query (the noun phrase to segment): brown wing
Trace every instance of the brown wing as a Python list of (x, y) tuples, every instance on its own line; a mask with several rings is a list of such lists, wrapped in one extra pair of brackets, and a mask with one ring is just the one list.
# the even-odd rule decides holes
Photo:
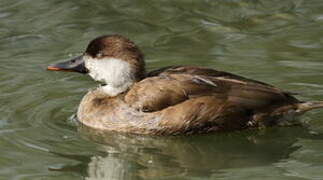
[(245, 82), (246, 83), (255, 83), (259, 85), (269, 86), (270, 87), (275, 87), (271, 85), (263, 82), (262, 82), (240, 76), (230, 73), (222, 71), (218, 71), (214, 69), (204, 68), (200, 67), (184, 66), (169, 66), (154, 70), (148, 73), (147, 77), (157, 76), (161, 74), (172, 74), (176, 73), (177, 74), (181, 74), (185, 73), (186, 74), (190, 74), (208, 76), (222, 78), (224, 78), (228, 80)]
[(252, 110), (263, 107), (270, 104), (280, 103), (289, 103), (298, 101), (287, 93), (268, 84), (246, 78), (236, 75), (211, 69), (182, 66), (175, 67), (168, 67), (150, 72), (147, 78), (135, 84), (133, 88), (126, 94), (125, 101), (133, 107), (139, 110), (152, 112), (153, 111), (157, 111), (180, 103), (189, 99), (205, 96), (212, 96), (226, 103), (233, 104)]

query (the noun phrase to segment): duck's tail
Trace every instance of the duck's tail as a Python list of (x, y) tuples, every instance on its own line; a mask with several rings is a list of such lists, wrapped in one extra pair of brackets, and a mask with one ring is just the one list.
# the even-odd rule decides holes
[(279, 107), (281, 108), (276, 109), (271, 113), (265, 113), (255, 114), (253, 117), (253, 121), (256, 122), (255, 124), (260, 127), (264, 126), (268, 126), (277, 125), (283, 126), (298, 125), (303, 123), (302, 119), (298, 118), (298, 116), (299, 116), (310, 110), (319, 108), (323, 108), (323, 101), (315, 101), (311, 102), (300, 102), (295, 104)]
[(304, 102), (297, 104), (297, 108), (296, 112), (299, 113), (303, 113), (310, 110), (319, 108), (323, 108), (323, 101), (314, 101), (312, 102)]

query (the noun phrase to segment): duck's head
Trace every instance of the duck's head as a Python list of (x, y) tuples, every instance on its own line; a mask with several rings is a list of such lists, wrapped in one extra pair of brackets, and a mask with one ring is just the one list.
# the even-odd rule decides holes
[(48, 66), (47, 69), (53, 71), (67, 71), (72, 72), (87, 73), (95, 80), (107, 85), (101, 87), (109, 96), (115, 96), (125, 91), (135, 82), (141, 80), (144, 76), (145, 72), (143, 55), (137, 46), (131, 40), (119, 35), (104, 35), (96, 38), (90, 42), (83, 54), (67, 61)]

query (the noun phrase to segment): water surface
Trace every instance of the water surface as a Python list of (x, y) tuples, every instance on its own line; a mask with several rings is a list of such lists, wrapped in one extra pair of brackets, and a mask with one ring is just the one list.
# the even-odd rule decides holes
[(94, 180), (103, 179), (207, 179), (233, 180), (238, 179), (288, 180), (323, 179), (323, 111), (316, 110), (306, 114), (302, 119), (304, 123), (303, 127), (274, 128), (263, 130), (251, 130), (222, 134), (214, 134), (184, 137), (158, 137), (136, 136), (79, 129), (72, 119), (81, 98), (89, 88), (96, 85), (89, 77), (78, 74), (45, 71), (47, 65), (80, 53), (84, 50), (89, 40), (99, 35), (108, 34), (121, 34), (128, 37), (137, 43), (145, 53), (148, 70), (166, 65), (185, 64), (209, 67), (227, 71), (270, 83), (287, 90), (300, 93), (298, 97), (304, 100), (323, 100), (323, 2), (319, 0), (137, 0), (116, 1), (111, 0), (83, 1), (72, 0), (68, 1), (58, 0), (45, 1), (39, 0), (0, 0), (0, 59), (1, 63), (0, 82), (0, 180), (57, 179), (63, 180), (82, 179)]

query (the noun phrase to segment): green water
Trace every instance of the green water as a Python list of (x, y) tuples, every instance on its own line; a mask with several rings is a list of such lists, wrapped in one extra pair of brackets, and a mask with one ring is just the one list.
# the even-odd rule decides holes
[(126, 0), (119, 1), (105, 0), (69, 0), (0, 0), (0, 173), (0, 180), (40, 180), (56, 179), (63, 180), (84, 179), (88, 180), (111, 179), (167, 179), (172, 180), (185, 179), (204, 180), (208, 179), (231, 180), (303, 180), (308, 179), (319, 180), (323, 179), (323, 111), (318, 110), (307, 113), (302, 119), (304, 123), (304, 127), (275, 128), (263, 130), (250, 130), (231, 133), (184, 137), (158, 137), (132, 136), (113, 133), (109, 134), (78, 128), (72, 117), (82, 96), (95, 84), (89, 77), (78, 74), (46, 71), (46, 65), (81, 53), (90, 39), (103, 34), (122, 34), (136, 42), (146, 54), (147, 69), (151, 69), (174, 64), (188, 64), (216, 68), (270, 83), (287, 90), (300, 93), (299, 98), (305, 100), (323, 100), (323, 1), (319, 0)]

